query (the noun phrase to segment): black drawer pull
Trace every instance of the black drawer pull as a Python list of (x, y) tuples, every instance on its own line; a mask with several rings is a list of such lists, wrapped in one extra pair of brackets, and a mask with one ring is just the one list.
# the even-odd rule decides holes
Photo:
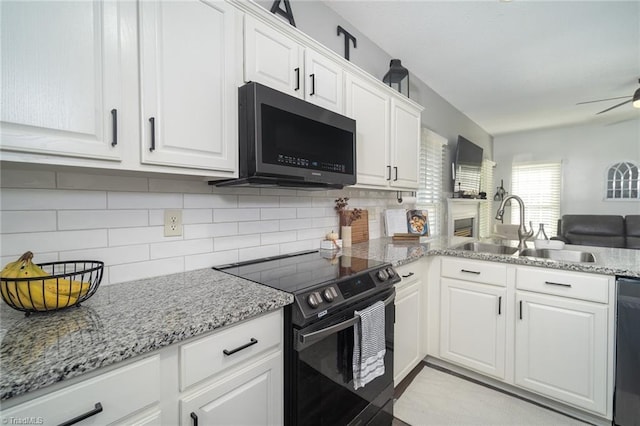
[(190, 415), (193, 421), (193, 426), (198, 426), (198, 416), (193, 412), (191, 412)]
[(300, 89), (300, 68), (296, 68), (294, 69), (296, 76), (296, 86), (294, 90), (296, 91)]
[(481, 272), (477, 271), (473, 271), (469, 270), (461, 269), (461, 272), (466, 273), (468, 273), (476, 275), (480, 275)]
[(155, 149), (155, 119), (156, 118), (152, 117), (148, 119), (151, 124), (151, 131), (150, 129), (151, 135), (151, 145), (149, 149), (150, 152), (153, 152)]
[(559, 283), (547, 281), (545, 281), (545, 284), (550, 285), (565, 287), (571, 288), (572, 286), (571, 284)]
[(111, 144), (112, 146), (116, 146), (118, 142), (117, 123), (117, 109), (113, 109), (111, 110), (112, 120), (112, 126), (113, 140)]
[(499, 296), (498, 301), (498, 315), (501, 315), (501, 306), (502, 296)]
[(395, 166), (394, 165), (395, 175), (394, 181), (397, 181), (398, 179), (398, 168), (399, 167)]
[(519, 319), (521, 320), (523, 319), (522, 304), (522, 300), (520, 300), (519, 303)]
[(407, 278), (412, 276), (415, 274), (412, 272), (410, 272), (406, 275), (402, 275), (402, 278)]
[(251, 338), (249, 343), (245, 344), (232, 350), (223, 349), (223, 354), (228, 356), (247, 348), (253, 345), (258, 343), (258, 340), (254, 338)]
[(386, 180), (389, 181), (391, 180), (391, 166), (389, 165), (387, 165), (388, 176)]
[(97, 414), (103, 411), (103, 408), (100, 402), (97, 402), (94, 409), (88, 412), (78, 416), (72, 419), (62, 423), (58, 426), (67, 426), (75, 424), (79, 422)]
[(311, 82), (311, 90), (310, 94), (311, 96), (315, 95), (315, 74), (310, 74)]

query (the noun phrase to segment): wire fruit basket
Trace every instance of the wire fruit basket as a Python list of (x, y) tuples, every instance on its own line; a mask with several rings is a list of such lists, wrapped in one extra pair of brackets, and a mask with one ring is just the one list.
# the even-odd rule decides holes
[(76, 260), (44, 263), (36, 265), (48, 274), (44, 276), (16, 277), (0, 277), (0, 293), (4, 301), (11, 307), (28, 315), (33, 312), (53, 311), (67, 308), (73, 306), (78, 306), (96, 293), (103, 276), (104, 262), (92, 260)]

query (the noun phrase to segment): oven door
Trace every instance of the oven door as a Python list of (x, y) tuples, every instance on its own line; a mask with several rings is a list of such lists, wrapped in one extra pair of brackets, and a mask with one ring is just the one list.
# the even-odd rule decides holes
[[(291, 402), (293, 406), (290, 412), (294, 417), (289, 424), (295, 425), (366, 425), (375, 417), (375, 424), (392, 424), (393, 374), (393, 332), (395, 317), (395, 289), (392, 289), (371, 297), (308, 327), (294, 331), (294, 350), (291, 368), (292, 377)], [(384, 359), (385, 373), (357, 390), (354, 389), (352, 364), (354, 340), (354, 311), (363, 309), (380, 300), (385, 301), (385, 337), (386, 351)]]

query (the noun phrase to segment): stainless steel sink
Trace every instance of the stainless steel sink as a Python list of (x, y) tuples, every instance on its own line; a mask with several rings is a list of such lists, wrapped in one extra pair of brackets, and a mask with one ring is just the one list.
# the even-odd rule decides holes
[(475, 252), (497, 254), (502, 254), (511, 255), (517, 252), (518, 248), (514, 247), (501, 245), (488, 243), (474, 242), (470, 242), (459, 246), (455, 247), (456, 250), (460, 250), (471, 251)]
[(588, 252), (568, 250), (530, 249), (524, 249), (519, 254), (519, 256), (532, 257), (573, 262), (595, 262), (595, 257), (592, 253)]

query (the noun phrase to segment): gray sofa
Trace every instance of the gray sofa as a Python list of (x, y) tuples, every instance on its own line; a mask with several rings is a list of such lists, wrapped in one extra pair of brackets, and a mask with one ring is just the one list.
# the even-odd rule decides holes
[(640, 249), (640, 215), (627, 215), (626, 217), (615, 215), (564, 215), (558, 222), (558, 235), (552, 239), (563, 241), (568, 244), (585, 245), (607, 247)]

